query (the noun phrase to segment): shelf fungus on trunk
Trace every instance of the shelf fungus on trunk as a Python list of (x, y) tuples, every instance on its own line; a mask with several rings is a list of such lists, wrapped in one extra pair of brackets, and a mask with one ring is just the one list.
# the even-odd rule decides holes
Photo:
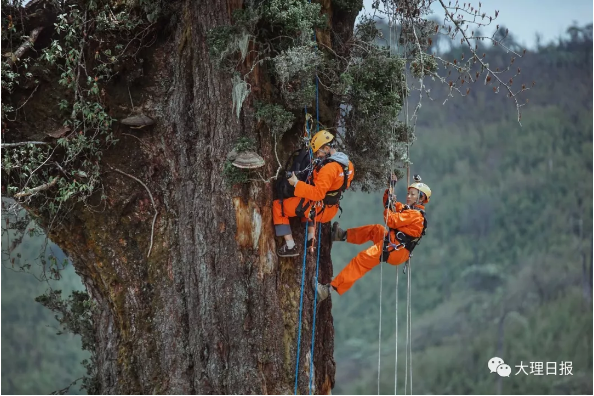
[(121, 123), (130, 127), (134, 129), (139, 129), (155, 124), (155, 120), (143, 114), (137, 114), (139, 115), (134, 115), (126, 118), (120, 121)]
[(235, 167), (245, 169), (252, 169), (259, 168), (265, 165), (264, 159), (256, 153), (252, 151), (243, 151), (239, 153), (233, 151), (229, 153), (227, 158), (230, 160)]

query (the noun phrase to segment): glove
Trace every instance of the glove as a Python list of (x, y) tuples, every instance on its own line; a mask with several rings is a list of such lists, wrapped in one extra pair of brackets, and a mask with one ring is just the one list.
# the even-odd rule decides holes
[(395, 211), (395, 206), (396, 199), (395, 195), (390, 194), (389, 189), (386, 189), (384, 193), (383, 200), (384, 208), (389, 209), (392, 211)]

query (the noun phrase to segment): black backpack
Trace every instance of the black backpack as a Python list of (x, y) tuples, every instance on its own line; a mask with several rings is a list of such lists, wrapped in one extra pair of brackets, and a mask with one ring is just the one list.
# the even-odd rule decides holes
[(297, 150), (290, 155), (285, 165), (285, 173), (276, 181), (276, 187), (277, 199), (282, 199), (292, 197), (294, 196), (295, 187), (290, 185), (286, 177), (285, 176), (292, 172), (296, 173), (298, 179), (305, 182), (309, 174), (309, 168), (311, 164), (310, 160), (309, 151), (307, 148), (303, 148)]
[(290, 185), (285, 175), (290, 172), (294, 172), (300, 181), (306, 182), (310, 173), (311, 165), (309, 150), (308, 148), (302, 148), (293, 152), (289, 157), (285, 165), (284, 173), (276, 182), (275, 188), (276, 198), (281, 200), (281, 208), (282, 206), (282, 200), (294, 196), (295, 187)]

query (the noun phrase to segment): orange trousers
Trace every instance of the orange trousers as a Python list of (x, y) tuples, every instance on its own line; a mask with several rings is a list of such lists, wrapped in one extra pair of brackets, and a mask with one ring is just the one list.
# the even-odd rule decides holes
[[(385, 226), (378, 224), (347, 229), (347, 237), (346, 242), (354, 244), (362, 244), (372, 240), (374, 245), (356, 255), (338, 275), (334, 279), (331, 284), (340, 296), (352, 287), (355, 282), (371, 269), (380, 264), (383, 246), (383, 241), (386, 231)], [(392, 265), (399, 265), (408, 260), (409, 256), (409, 250), (402, 248), (401, 249), (390, 252), (387, 262)]]
[[(276, 236), (282, 236), (291, 234), (289, 218), (292, 217), (297, 217), (296, 210), (297, 210), (302, 199), (301, 207), (305, 209), (302, 221), (305, 222), (310, 212), (312, 201), (298, 197), (292, 197), (283, 199), (283, 206), (281, 210), (280, 200), (273, 200), (273, 222), (275, 226)], [(314, 219), (317, 222), (323, 223), (331, 221), (338, 211), (338, 205), (328, 206), (320, 205), (314, 209), (317, 211)]]

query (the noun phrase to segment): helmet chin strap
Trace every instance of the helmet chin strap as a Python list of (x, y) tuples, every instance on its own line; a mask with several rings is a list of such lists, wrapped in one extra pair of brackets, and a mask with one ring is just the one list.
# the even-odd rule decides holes
[(329, 150), (328, 152), (324, 151), (322, 151), (324, 152), (324, 156), (320, 158), (318, 158), (322, 161), (326, 159), (331, 155)]

